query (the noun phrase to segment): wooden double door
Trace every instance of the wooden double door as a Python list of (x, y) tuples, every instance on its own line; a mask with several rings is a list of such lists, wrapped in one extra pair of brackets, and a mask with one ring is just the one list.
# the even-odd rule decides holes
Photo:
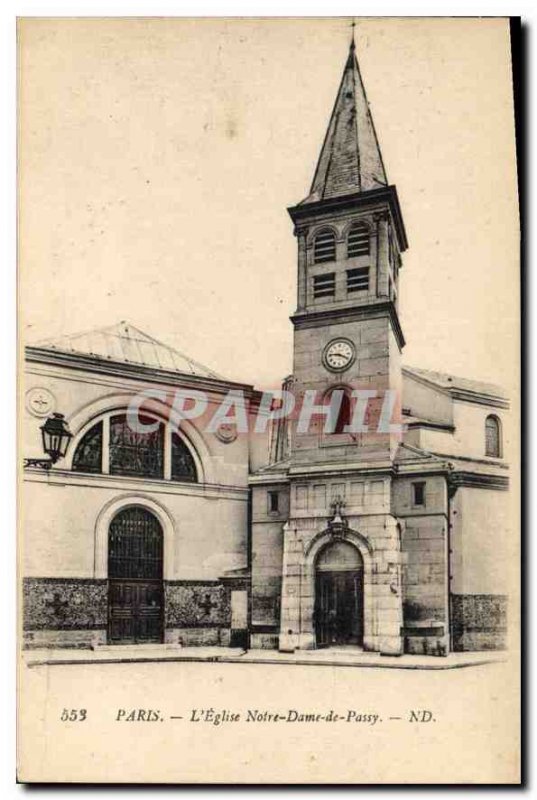
[(160, 523), (149, 510), (139, 507), (130, 507), (120, 512), (112, 521), (109, 532), (108, 571), (109, 582), (108, 593), (108, 641), (117, 644), (162, 642), (164, 633), (163, 558), (163, 533)]

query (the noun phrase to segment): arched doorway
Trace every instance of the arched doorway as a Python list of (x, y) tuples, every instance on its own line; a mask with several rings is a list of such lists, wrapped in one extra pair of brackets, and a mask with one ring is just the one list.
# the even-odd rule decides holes
[(163, 575), (163, 532), (159, 520), (148, 510), (139, 506), (131, 506), (120, 511), (111, 521), (108, 536), (108, 568), (109, 590), (108, 640), (112, 643), (162, 642), (164, 630)]
[(363, 559), (358, 549), (348, 542), (337, 540), (325, 546), (317, 556), (315, 572), (315, 623), (316, 643), (318, 647), (339, 646), (362, 646), (364, 626), (363, 599)]

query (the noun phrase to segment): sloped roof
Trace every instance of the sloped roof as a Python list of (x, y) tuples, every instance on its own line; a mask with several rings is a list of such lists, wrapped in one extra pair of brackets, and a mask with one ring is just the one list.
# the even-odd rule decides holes
[(441, 463), (445, 461), (444, 459), (417, 447), (403, 443), (398, 446), (394, 461), (395, 464), (413, 463)]
[(388, 183), (380, 149), (355, 53), (355, 46), (352, 42), (335, 103), (313, 180), (309, 195), (301, 204), (305, 204), (332, 198), (381, 188)]
[(220, 375), (181, 352), (150, 336), (126, 321), (122, 321), (115, 325), (85, 332), (62, 336), (56, 339), (42, 341), (33, 345), (42, 349), (91, 356), (108, 361), (128, 363), (152, 368), (209, 378), (224, 379)]
[(402, 371), (411, 376), (415, 376), (435, 385), (444, 390), (458, 390), (464, 392), (470, 392), (488, 395), (508, 399), (508, 395), (503, 388), (495, 384), (479, 381), (457, 376), (447, 373), (419, 368), (404, 366)]

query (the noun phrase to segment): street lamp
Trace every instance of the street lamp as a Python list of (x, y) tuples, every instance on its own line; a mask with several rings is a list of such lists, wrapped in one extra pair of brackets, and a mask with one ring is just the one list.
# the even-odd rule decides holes
[(46, 459), (35, 459), (29, 458), (24, 460), (24, 467), (40, 467), (48, 471), (60, 458), (65, 457), (72, 435), (62, 413), (54, 413), (41, 427), (43, 448), (50, 458)]

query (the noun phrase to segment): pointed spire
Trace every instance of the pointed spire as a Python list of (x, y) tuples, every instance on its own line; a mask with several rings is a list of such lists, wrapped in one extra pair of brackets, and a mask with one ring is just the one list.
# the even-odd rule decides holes
[(388, 182), (368, 102), (355, 53), (354, 24), (349, 52), (338, 93), (311, 187), (310, 194), (302, 203), (308, 203), (371, 190), (386, 186)]

